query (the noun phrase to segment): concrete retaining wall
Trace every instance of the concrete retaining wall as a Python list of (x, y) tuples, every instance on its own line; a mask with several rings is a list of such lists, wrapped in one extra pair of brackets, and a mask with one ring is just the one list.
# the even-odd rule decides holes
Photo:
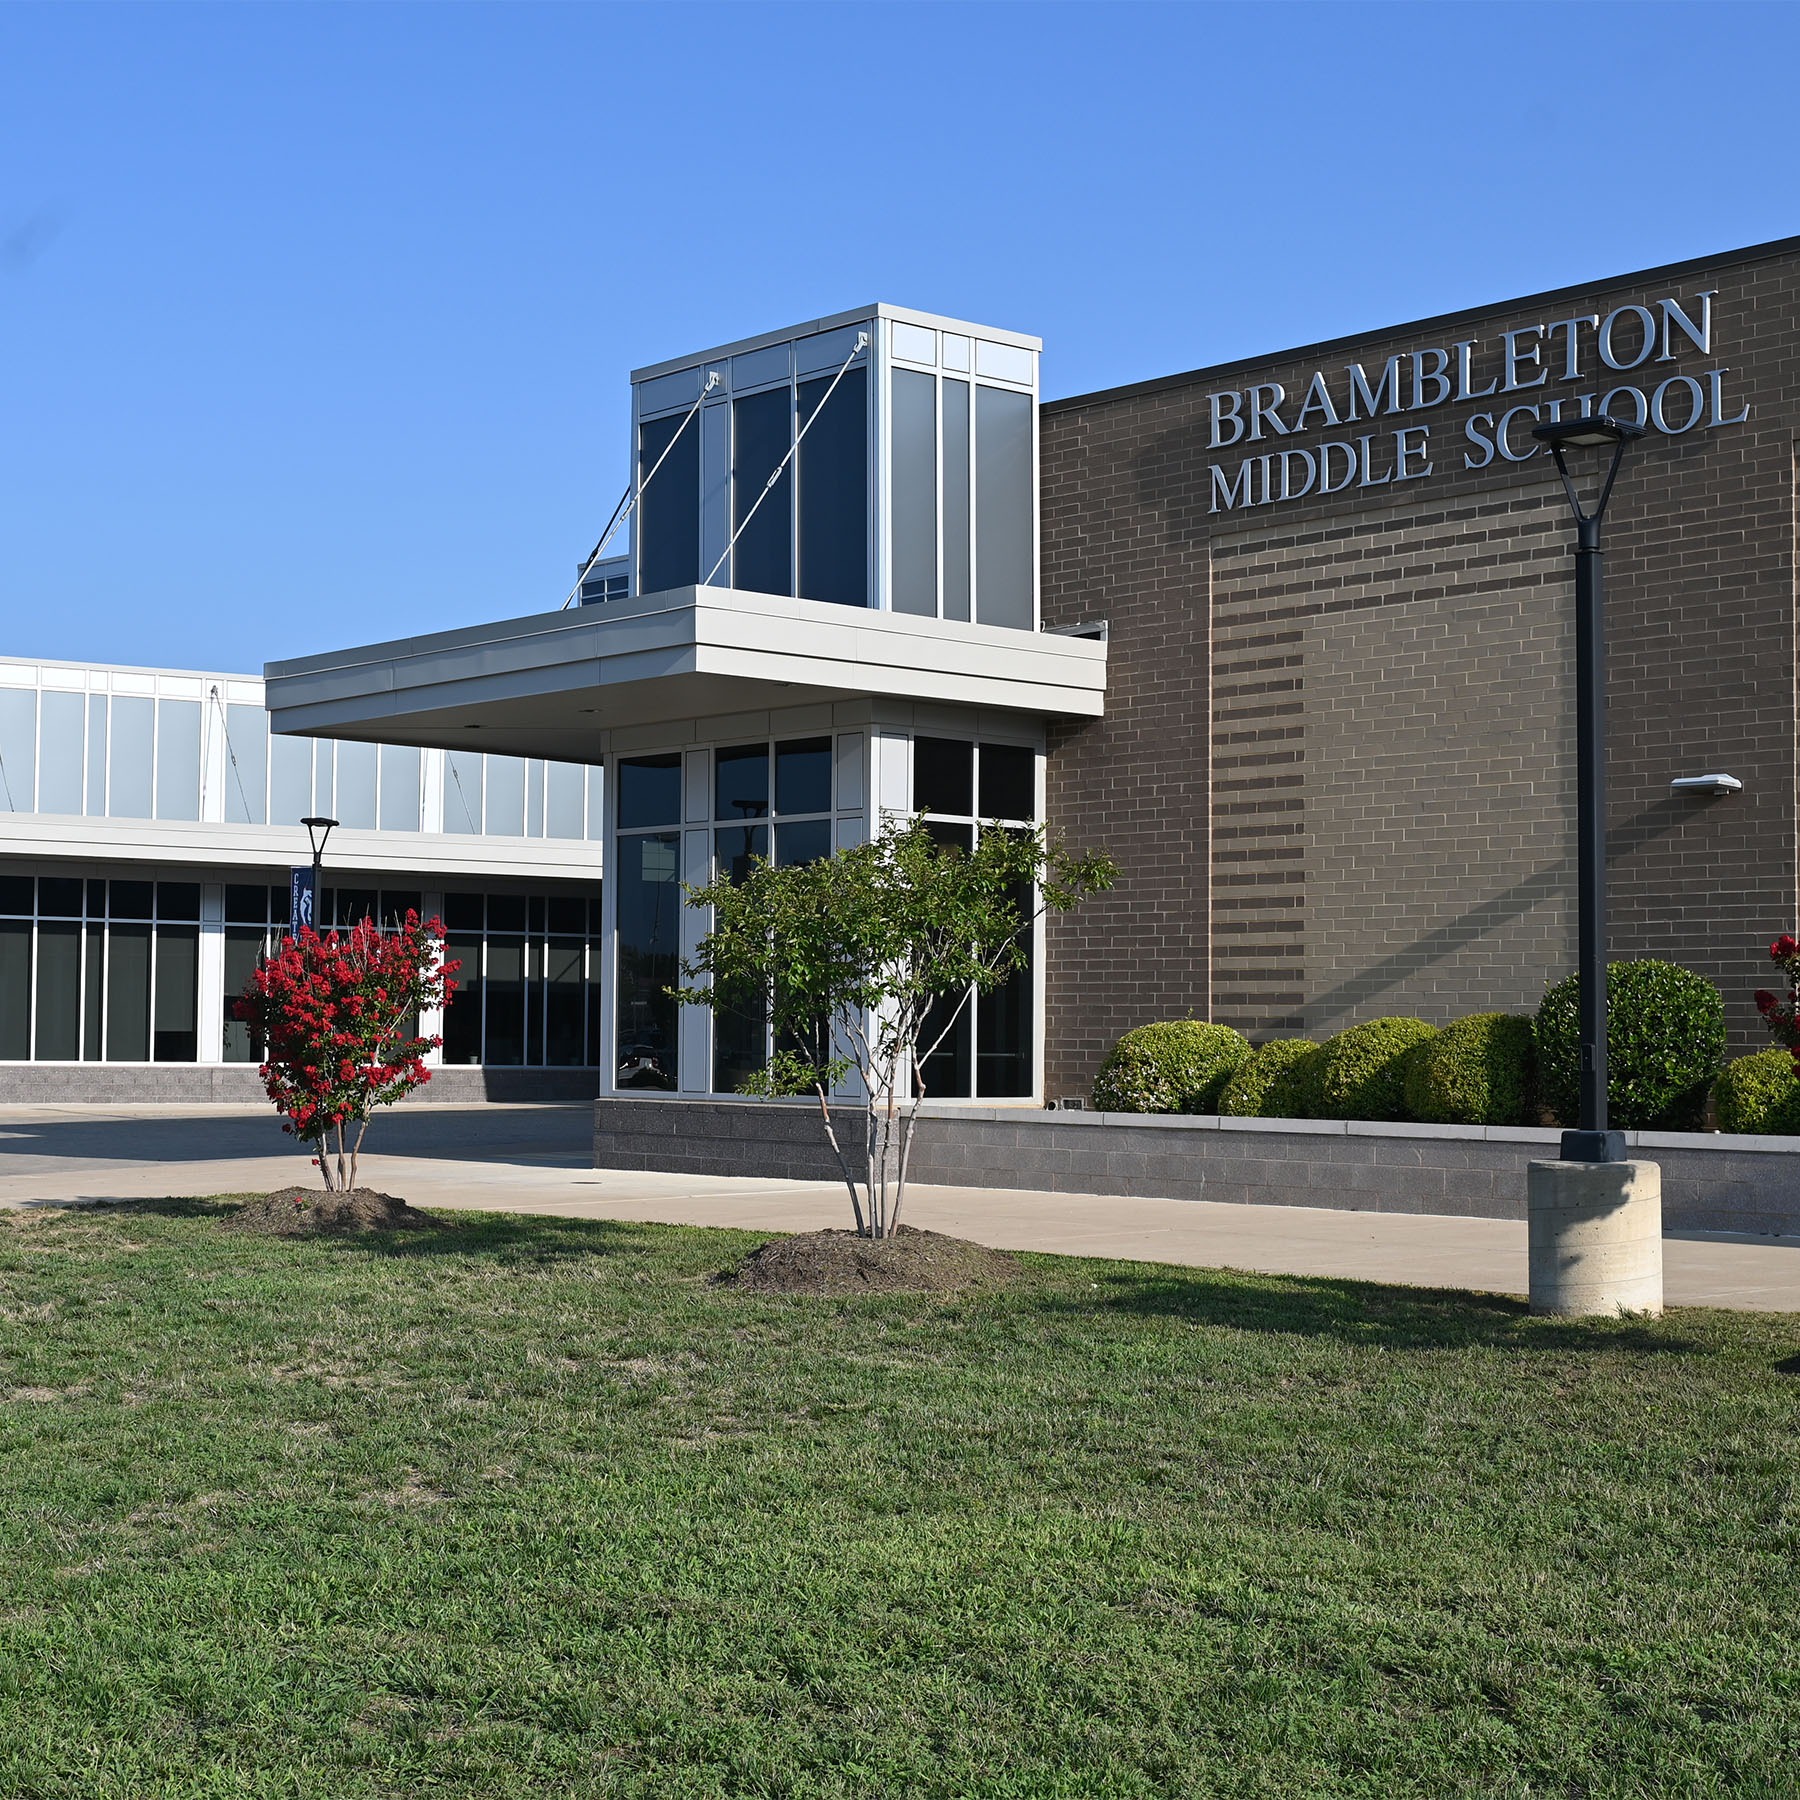
[[(1556, 1156), (1560, 1134), (1555, 1130), (1179, 1117), (928, 1106), (921, 1117), (910, 1173), (919, 1183), (1482, 1217), (1524, 1219), (1526, 1164)], [(785, 1103), (659, 1099), (597, 1101), (594, 1161), (601, 1167), (792, 1179), (839, 1179), (815, 1110)], [(1661, 1166), (1666, 1229), (1800, 1235), (1800, 1139), (1643, 1132), (1625, 1134), (1633, 1156)]]
[[(116, 1064), (21, 1064), (0, 1064), (0, 1104), (37, 1105), (200, 1105), (265, 1103), (264, 1090), (254, 1065)], [(595, 1068), (486, 1068), (459, 1066), (434, 1069), (431, 1080), (409, 1097), (408, 1104), (472, 1104), (486, 1100), (502, 1102), (579, 1102), (593, 1099), (599, 1082)]]

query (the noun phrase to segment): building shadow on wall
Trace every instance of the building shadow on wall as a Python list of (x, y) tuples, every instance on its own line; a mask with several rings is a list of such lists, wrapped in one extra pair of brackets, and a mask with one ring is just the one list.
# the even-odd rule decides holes
[[(1413, 943), (1386, 956), (1370, 968), (1307, 1001), (1305, 1012), (1309, 1027), (1338, 1029), (1381, 993), (1471, 947), (1482, 938), (1524, 917), (1548, 900), (1571, 895), (1576, 873), (1576, 859), (1570, 854), (1417, 938)], [(1667, 796), (1640, 811), (1607, 833), (1607, 861), (1611, 868), (1654, 839), (1667, 833), (1691, 814), (1691, 804)]]

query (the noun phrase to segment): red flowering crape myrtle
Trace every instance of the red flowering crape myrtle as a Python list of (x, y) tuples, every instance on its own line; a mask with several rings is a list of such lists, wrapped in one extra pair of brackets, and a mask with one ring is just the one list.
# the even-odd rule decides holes
[(253, 973), (233, 1010), (267, 1047), (260, 1071), (269, 1097), (284, 1118), (283, 1130), (315, 1145), (326, 1191), (348, 1191), (356, 1186), (358, 1157), (370, 1114), (377, 1107), (394, 1103), (431, 1078), (422, 1057), (443, 1040), (415, 1034), (419, 1012), (449, 1004), (460, 962), (440, 960), (445, 928), (436, 917), (424, 922), (410, 909), (400, 929), (383, 933), (367, 918), (348, 932), (320, 935), (308, 927)]
[(1800, 1074), (1800, 941), (1784, 933), (1769, 946), (1770, 959), (1782, 968), (1787, 977), (1788, 991), (1785, 999), (1768, 990), (1757, 990), (1754, 1001), (1773, 1037), (1789, 1050)]

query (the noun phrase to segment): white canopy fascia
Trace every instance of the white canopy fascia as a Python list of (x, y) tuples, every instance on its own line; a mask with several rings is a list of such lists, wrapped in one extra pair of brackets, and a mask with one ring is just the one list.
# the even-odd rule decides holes
[(1107, 647), (1100, 639), (1016, 631), (711, 587), (689, 587), (577, 611), (550, 613), (273, 663), (265, 669), (267, 703), (276, 732), (593, 761), (596, 734), (615, 728), (853, 698), (903, 699), (1055, 718), (1095, 718), (1103, 713)]

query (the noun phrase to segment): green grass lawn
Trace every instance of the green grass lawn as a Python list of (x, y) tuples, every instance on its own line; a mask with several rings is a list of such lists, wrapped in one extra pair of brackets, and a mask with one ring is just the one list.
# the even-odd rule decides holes
[(961, 1300), (751, 1298), (706, 1283), (759, 1239), (745, 1234), (510, 1218), (398, 1241), (271, 1241), (219, 1232), (217, 1206), (176, 1201), (107, 1211), (0, 1216), (0, 1794), (10, 1797), (548, 1795), (995, 1796), (1800, 1794), (1800, 1505), (1796, 1499), (1800, 1319), (1687, 1311), (1654, 1325), (1535, 1322), (1503, 1299), (1039, 1257), (1015, 1291)]

